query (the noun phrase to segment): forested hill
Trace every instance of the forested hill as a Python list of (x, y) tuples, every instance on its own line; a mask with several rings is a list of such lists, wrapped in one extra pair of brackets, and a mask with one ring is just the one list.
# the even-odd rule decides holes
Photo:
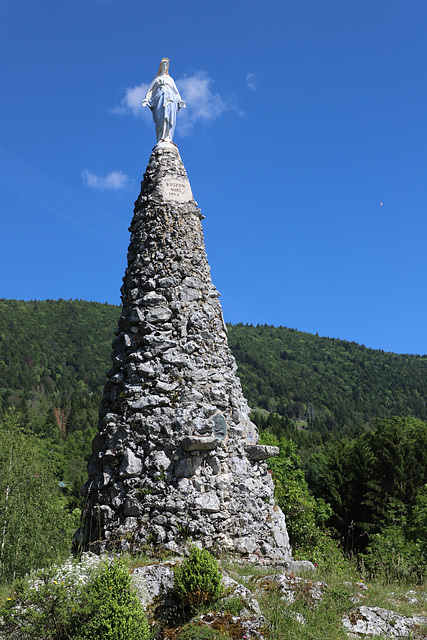
[(244, 392), (253, 407), (260, 407), (307, 423), (315, 428), (334, 430), (347, 426), (351, 431), (376, 418), (411, 415), (426, 420), (427, 416), (427, 356), (401, 355), (367, 348), (356, 343), (338, 339), (326, 338), (283, 327), (239, 325), (229, 327), (229, 343), (238, 364)]
[[(427, 420), (427, 356), (399, 355), (368, 349), (355, 343), (321, 337), (281, 327), (241, 325), (229, 326), (229, 344), (236, 358), (245, 394), (251, 406), (274, 411), (320, 430), (352, 430), (378, 417), (409, 414)], [(96, 424), (98, 408), (106, 372), (110, 367), (111, 344), (121, 309), (112, 305), (81, 301), (35, 301), (27, 302), (2, 299), (0, 303), (0, 411), (11, 405), (24, 409), (30, 425), (37, 431), (59, 428), (62, 434)]]
[(49, 300), (28, 302), (2, 299), (0, 303), (0, 411), (11, 405), (25, 410), (29, 424), (36, 431), (44, 432), (50, 428), (59, 427), (62, 433), (96, 425), (101, 393), (106, 380), (105, 373), (111, 366), (111, 344), (120, 313), (119, 306), (82, 301)]

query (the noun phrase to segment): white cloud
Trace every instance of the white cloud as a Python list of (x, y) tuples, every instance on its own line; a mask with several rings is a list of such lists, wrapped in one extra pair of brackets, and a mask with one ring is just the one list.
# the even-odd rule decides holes
[(255, 74), (253, 73), (248, 73), (246, 76), (246, 83), (247, 87), (253, 91), (255, 91), (257, 87), (258, 83), (258, 81)]
[[(204, 71), (199, 71), (190, 76), (185, 76), (175, 80), (181, 95), (186, 104), (186, 109), (181, 109), (177, 124), (177, 129), (181, 135), (186, 136), (197, 123), (207, 123), (216, 119), (228, 110), (235, 110), (242, 116), (242, 112), (235, 105), (232, 98), (224, 98), (212, 89), (213, 81)], [(142, 108), (141, 103), (147, 92), (149, 85), (144, 83), (134, 87), (126, 89), (125, 94), (118, 106), (109, 111), (114, 114), (131, 114), (138, 117), (145, 115), (151, 122), (152, 118), (149, 108)]]
[(89, 187), (100, 190), (116, 190), (125, 188), (129, 183), (129, 177), (121, 171), (113, 171), (104, 177), (98, 176), (86, 169), (82, 173), (83, 182)]
[(180, 92), (187, 105), (187, 109), (180, 112), (179, 126), (179, 130), (182, 135), (186, 135), (193, 127), (196, 123), (201, 122), (205, 123), (215, 120), (226, 111), (235, 108), (231, 100), (223, 99), (219, 93), (213, 93), (212, 88), (213, 81), (205, 72), (201, 71), (191, 76), (185, 76), (177, 81)]
[(141, 105), (142, 100), (145, 98), (149, 85), (143, 82), (142, 84), (126, 89), (125, 94), (118, 106), (110, 110), (110, 113), (122, 115), (130, 113), (135, 116), (142, 116), (145, 111), (149, 111), (147, 108), (143, 109)]

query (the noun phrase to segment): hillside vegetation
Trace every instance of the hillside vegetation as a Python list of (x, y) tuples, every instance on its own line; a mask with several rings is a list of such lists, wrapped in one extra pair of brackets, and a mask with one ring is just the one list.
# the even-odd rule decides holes
[[(237, 362), (244, 392), (252, 408), (260, 408), (290, 418), (315, 431), (333, 431), (353, 433), (378, 418), (409, 415), (427, 420), (427, 356), (394, 354), (366, 348), (353, 342), (321, 337), (283, 327), (240, 325), (229, 326), (229, 343)], [(0, 300), (0, 412), (11, 405), (24, 410), (33, 428), (40, 431), (46, 424), (57, 425), (63, 434), (96, 425), (98, 408), (106, 373), (110, 366), (111, 343), (120, 313), (119, 306), (81, 301), (30, 301)]]
[(378, 418), (389, 418), (395, 415), (402, 416), (410, 414), (425, 420), (427, 416), (427, 356), (401, 355), (367, 348), (356, 343), (338, 339), (326, 338), (283, 327), (239, 325), (229, 327), (229, 343), (239, 367), (239, 373), (245, 394), (253, 407), (259, 407), (306, 423), (314, 429), (343, 430), (353, 430)]
[(11, 300), (0, 300), (0, 412), (11, 406), (24, 410), (28, 422), (36, 432), (59, 430), (64, 438), (66, 433), (96, 425), (101, 394), (105, 380), (105, 374), (110, 366), (111, 343), (120, 313), (120, 308), (112, 305), (78, 301), (53, 300), (28, 302)]
[[(325, 566), (337, 566), (338, 543), (344, 551), (355, 555), (371, 575), (384, 571), (390, 579), (423, 581), (426, 569), (427, 541), (427, 356), (389, 354), (340, 340), (322, 338), (282, 327), (237, 325), (229, 327), (229, 344), (237, 360), (242, 384), (265, 444), (279, 445), (281, 454), (269, 463), (276, 487), (276, 500), (286, 515), (295, 556)], [(95, 432), (105, 373), (110, 367), (111, 343), (120, 313), (118, 306), (80, 301), (0, 301), (0, 579), (10, 579), (32, 567), (44, 566), (50, 557), (63, 558), (69, 552), (72, 531), (77, 528), (82, 501), (80, 489), (86, 479), (86, 464)], [(21, 464), (28, 456), (32, 464)], [(44, 535), (48, 526), (51, 536)]]

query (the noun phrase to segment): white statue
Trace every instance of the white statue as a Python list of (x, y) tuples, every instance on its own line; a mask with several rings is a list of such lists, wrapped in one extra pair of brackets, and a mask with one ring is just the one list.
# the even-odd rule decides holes
[(157, 74), (151, 83), (145, 98), (142, 102), (143, 107), (148, 105), (151, 109), (156, 128), (156, 134), (158, 142), (164, 141), (171, 142), (175, 131), (177, 111), (181, 108), (185, 108), (186, 106), (179, 93), (174, 81), (169, 75), (169, 59), (163, 58), (160, 63), (159, 69)]

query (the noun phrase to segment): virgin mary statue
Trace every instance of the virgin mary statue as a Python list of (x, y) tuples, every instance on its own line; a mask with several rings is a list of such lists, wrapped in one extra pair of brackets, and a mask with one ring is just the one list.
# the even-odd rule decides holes
[(159, 69), (157, 74), (151, 83), (145, 98), (142, 102), (143, 107), (148, 105), (151, 109), (156, 128), (157, 142), (165, 141), (171, 143), (175, 131), (177, 111), (181, 108), (185, 108), (186, 106), (179, 93), (174, 81), (169, 75), (169, 59), (163, 58), (160, 63)]

